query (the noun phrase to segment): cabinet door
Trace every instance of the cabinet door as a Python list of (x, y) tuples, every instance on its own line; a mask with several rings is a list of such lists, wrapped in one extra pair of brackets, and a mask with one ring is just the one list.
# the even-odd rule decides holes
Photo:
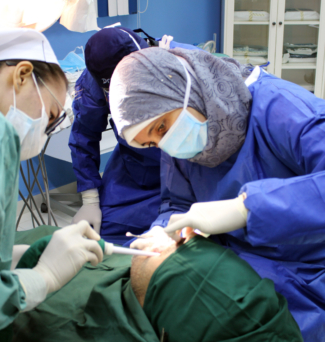
[(276, 26), (277, 27), (276, 40), (275, 75), (300, 85), (309, 90), (315, 93), (316, 96), (322, 96), (322, 92), (324, 59), (324, 49), (323, 44), (324, 38), (324, 9), (322, 5), (323, 1), (319, 0), (278, 0), (278, 12)]
[(254, 65), (263, 65), (269, 61), (268, 71), (272, 73), (274, 72), (276, 32), (277, 0), (226, 0), (225, 5), (225, 26), (224, 49), (224, 53), (239, 60), (242, 64), (250, 63)]

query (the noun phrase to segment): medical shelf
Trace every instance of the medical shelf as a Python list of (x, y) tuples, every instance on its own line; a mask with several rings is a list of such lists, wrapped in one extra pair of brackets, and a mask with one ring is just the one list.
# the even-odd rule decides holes
[(282, 65), (282, 69), (316, 69), (316, 63), (285, 63), (283, 64)]
[(269, 25), (269, 21), (234, 21), (234, 25)]
[[(270, 62), (266, 69), (270, 73), (300, 85), (313, 92), (318, 97), (325, 98), (325, 0), (223, 0), (224, 15), (223, 20), (223, 53), (235, 58), (235, 49), (238, 56), (238, 47), (247, 48), (246, 58), (253, 60), (253, 65), (265, 64), (261, 58), (254, 58), (254, 47), (258, 47), (266, 52), (264, 59)], [(309, 47), (308, 45), (315, 47), (317, 55), (309, 56), (308, 51), (296, 53), (292, 51), (301, 46)], [(305, 84), (304, 79), (309, 78), (311, 71), (313, 75), (311, 83)], [(291, 51), (287, 50), (288, 44), (292, 45)], [(306, 62), (297, 60), (298, 57), (306, 60)], [(284, 62), (289, 58), (289, 62)]]
[(320, 21), (315, 20), (313, 21), (284, 21), (284, 25), (319, 25), (320, 23)]

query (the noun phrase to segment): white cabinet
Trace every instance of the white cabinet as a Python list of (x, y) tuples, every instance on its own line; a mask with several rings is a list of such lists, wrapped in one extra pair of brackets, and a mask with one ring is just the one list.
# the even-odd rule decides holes
[(325, 0), (224, 0), (224, 22), (223, 53), (237, 59), (242, 63), (250, 63), (254, 65), (262, 65), (269, 61), (267, 71), (277, 76), (298, 84), (313, 92), (319, 97), (325, 98), (324, 78), (325, 74), (324, 67), (325, 61), (324, 57), (325, 51)]

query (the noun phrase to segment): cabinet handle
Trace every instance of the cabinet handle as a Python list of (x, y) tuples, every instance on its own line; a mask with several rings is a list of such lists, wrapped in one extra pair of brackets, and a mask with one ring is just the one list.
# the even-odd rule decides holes
[(276, 24), (276, 22), (272, 22), (272, 25), (275, 26)]
[(284, 24), (280, 21), (279, 24), (280, 25)]

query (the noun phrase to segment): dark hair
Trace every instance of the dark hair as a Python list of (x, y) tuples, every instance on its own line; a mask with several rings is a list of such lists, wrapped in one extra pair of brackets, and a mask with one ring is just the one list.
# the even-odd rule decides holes
[[(50, 81), (53, 77), (56, 81), (61, 79), (65, 82), (66, 88), (68, 88), (68, 81), (63, 71), (60, 67), (60, 66), (56, 64), (43, 62), (39, 61), (30, 60), (27, 60), (26, 61), (30, 62), (33, 66), (33, 71), (35, 75), (40, 77), (45, 81)], [(0, 61), (0, 70), (7, 62), (14, 63), (11, 65), (16, 65), (20, 62), (25, 61), (25, 60), (7, 60), (5, 61)], [(42, 84), (36, 77), (38, 84), (42, 86)]]

